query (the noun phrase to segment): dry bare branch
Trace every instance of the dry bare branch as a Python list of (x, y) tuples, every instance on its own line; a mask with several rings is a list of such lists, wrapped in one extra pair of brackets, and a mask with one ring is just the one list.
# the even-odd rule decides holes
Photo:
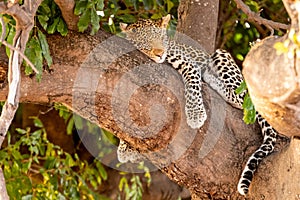
[(255, 23), (262, 24), (268, 28), (273, 34), (275, 28), (277, 30), (283, 29), (285, 30), (289, 29), (290, 26), (285, 24), (266, 19), (261, 17), (259, 13), (256, 13), (251, 10), (242, 0), (234, 0), (237, 5), (237, 7), (243, 11), (248, 17), (248, 20), (251, 22)]
[(19, 50), (14, 47), (5, 41), (6, 29), (4, 22), (2, 17), (0, 17), (0, 21), (2, 28), (2, 33), (0, 42), (7, 47), (12, 50), (17, 51), (20, 55), (27, 63), (32, 69), (35, 73), (39, 74), (38, 70), (35, 67), (32, 63), (27, 57), (26, 55)]
[[(9, 197), (6, 190), (6, 187), (2, 187), (6, 185), (0, 184), (0, 194), (1, 200), (9, 200)], [(5, 184), (5, 181), (2, 169), (0, 167), (0, 183), (4, 182)]]

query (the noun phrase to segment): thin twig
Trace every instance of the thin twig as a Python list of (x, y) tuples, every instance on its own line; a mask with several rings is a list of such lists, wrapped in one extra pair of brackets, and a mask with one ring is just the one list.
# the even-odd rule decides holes
[(0, 21), (2, 28), (1, 42), (2, 41), (6, 40), (5, 39), (6, 33), (6, 27), (4, 23), (4, 21), (2, 16), (0, 16)]
[[(19, 53), (16, 51), (14, 51), (10, 57), (11, 63), (13, 63), (9, 65), (9, 69), (12, 73), (11, 72), (12, 77), (9, 77), (9, 91), (8, 95), (7, 100), (8, 103), (14, 105), (14, 106), (18, 104), (18, 100), (16, 99), (18, 95), (20, 84), (20, 76), (19, 57)], [(20, 38), (18, 38), (16, 45), (17, 46), (19, 46), (20, 42)]]
[(262, 24), (266, 26), (273, 34), (275, 28), (277, 30), (283, 29), (285, 30), (289, 29), (290, 25), (285, 24), (266, 19), (261, 17), (259, 13), (256, 13), (251, 10), (242, 0), (234, 0), (237, 5), (237, 7), (243, 11), (248, 17), (248, 20), (252, 22)]
[(36, 74), (39, 74), (39, 72), (32, 63), (27, 57), (27, 56), (22, 53), (19, 49), (17, 49), (5, 41), (0, 41), (1, 43), (9, 48), (14, 51), (18, 52), (19, 54), (26, 62), (33, 70)]

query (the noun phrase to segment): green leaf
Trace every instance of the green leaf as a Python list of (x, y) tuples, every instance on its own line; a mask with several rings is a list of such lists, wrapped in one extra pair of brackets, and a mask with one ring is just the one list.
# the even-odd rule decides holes
[(243, 108), (247, 110), (252, 110), (254, 106), (252, 103), (251, 99), (248, 93), (245, 95), (245, 96), (243, 104)]
[(42, 122), (39, 118), (35, 117), (34, 118), (33, 123), (34, 121), (34, 126), (40, 128), (44, 127)]
[(145, 9), (148, 10), (152, 9), (153, 7), (153, 0), (143, 0), (144, 6)]
[[(36, 75), (37, 80), (40, 81), (42, 75), (43, 67), (43, 59), (42, 50), (38, 38), (34, 36), (30, 40), (27, 44), (27, 47), (25, 51), (25, 54), (33, 64), (36, 68), (38, 70), (39, 74)], [(30, 66), (26, 63), (25, 64), (25, 74), (28, 75), (32, 74), (33, 72)]]
[(87, 2), (86, 0), (82, 0), (80, 1), (75, 1), (76, 3), (74, 11), (75, 16), (76, 15), (80, 15), (86, 10), (87, 6)]
[(32, 162), (31, 158), (29, 161), (22, 164), (22, 171), (25, 173), (27, 173), (31, 166)]
[[(14, 27), (10, 27), (8, 31), (8, 34), (6, 40), (8, 43), (12, 45), (13, 41), (13, 39), (15, 35), (16, 31), (15, 33), (15, 29)], [(9, 58), (10, 55), (10, 50), (7, 46), (6, 48), (6, 53)]]
[(33, 195), (31, 194), (27, 194), (29, 195), (22, 196), (21, 200), (32, 200), (33, 199)]
[(50, 54), (49, 46), (45, 35), (39, 30), (38, 31), (38, 35), (40, 46), (41, 46), (43, 55), (47, 62), (49, 68), (52, 64), (52, 58)]
[(75, 124), (76, 129), (82, 130), (83, 128), (83, 119), (79, 116), (77, 115), (73, 115), (73, 117)]
[(96, 165), (101, 177), (102, 177), (103, 180), (107, 180), (107, 173), (105, 169), (101, 163), (100, 162), (96, 162)]
[(245, 81), (243, 81), (240, 85), (235, 91), (236, 94), (238, 95), (242, 93), (246, 90), (247, 90), (247, 86)]
[(128, 187), (128, 183), (126, 177), (123, 176), (120, 180), (119, 185), (119, 191), (123, 191), (123, 188), (127, 188)]
[(156, 19), (161, 19), (162, 17), (163, 16), (159, 13), (156, 13), (152, 15), (151, 18), (151, 19), (158, 20)]
[(45, 15), (37, 15), (38, 20), (41, 25), (44, 29), (45, 30), (47, 30), (49, 17)]
[(39, 7), (38, 10), (40, 13), (49, 14), (51, 11), (50, 7), (48, 6), (47, 1), (43, 1)]
[(14, 129), (20, 134), (22, 134), (22, 135), (27, 133), (27, 130), (22, 129), (18, 128)]
[(60, 17), (58, 17), (54, 19), (53, 23), (49, 26), (48, 25), (47, 32), (47, 33), (52, 34), (57, 30), (57, 26), (60, 20)]
[(93, 35), (99, 30), (100, 26), (99, 22), (100, 20), (100, 18), (97, 14), (95, 9), (92, 9), (91, 12), (91, 22), (92, 26), (91, 35)]
[(171, 10), (174, 6), (174, 3), (170, 0), (167, 0), (167, 11), (169, 14)]
[(15, 160), (21, 160), (23, 158), (21, 154), (18, 150), (13, 149), (12, 153), (12, 157), (13, 156)]
[(20, 167), (17, 161), (14, 161), (12, 167), (12, 173), (15, 175), (20, 174)]
[(100, 11), (103, 10), (104, 6), (104, 0), (98, 0), (96, 6), (96, 10)]
[(46, 161), (45, 162), (44, 167), (47, 169), (52, 169), (56, 166), (58, 162), (56, 157), (48, 157)]
[(36, 146), (30, 146), (28, 150), (32, 153), (34, 153), (36, 155), (40, 154), (39, 153), (38, 147)]
[(75, 166), (76, 163), (75, 162), (70, 154), (66, 153), (66, 159), (65, 160), (66, 166), (71, 167)]
[(66, 36), (68, 32), (68, 29), (66, 24), (62, 18), (61, 17), (57, 27), (57, 31), (63, 36)]
[(134, 23), (136, 20), (135, 16), (130, 14), (125, 14), (123, 15), (117, 16), (117, 18), (121, 21), (125, 23)]
[(256, 111), (254, 106), (248, 93), (247, 93), (244, 98), (243, 107), (244, 111), (244, 115), (243, 119), (246, 124), (251, 124), (255, 123), (256, 119)]
[(71, 117), (67, 125), (67, 134), (70, 135), (72, 134), (74, 125), (74, 118)]
[(78, 22), (78, 28), (79, 32), (81, 32), (85, 31), (88, 27), (91, 17), (91, 11), (90, 9), (86, 9), (80, 17), (80, 18)]
[(139, 0), (131, 0), (131, 1), (134, 6), (135, 11), (139, 10)]

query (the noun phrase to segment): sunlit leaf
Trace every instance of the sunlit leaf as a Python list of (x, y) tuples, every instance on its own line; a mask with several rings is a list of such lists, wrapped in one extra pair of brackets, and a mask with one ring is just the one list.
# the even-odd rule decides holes
[(49, 68), (52, 64), (52, 58), (50, 54), (49, 46), (45, 35), (39, 30), (38, 31), (38, 36), (43, 55), (47, 62)]
[(60, 18), (60, 20), (57, 26), (57, 30), (62, 36), (66, 36), (68, 32), (68, 29), (66, 24), (62, 18)]
[(244, 115), (243, 119), (246, 124), (251, 124), (255, 123), (256, 117), (256, 111), (254, 106), (248, 93), (247, 93), (244, 98), (243, 107), (244, 111)]
[(126, 14), (118, 16), (118, 20), (119, 19), (124, 23), (134, 23), (136, 21), (136, 17), (133, 15), (129, 14)]
[(14, 129), (20, 134), (26, 134), (27, 132), (28, 131), (23, 129), (19, 128)]
[(75, 9), (74, 10), (74, 14), (76, 15), (80, 15), (85, 11), (87, 7), (87, 2), (89, 1), (85, 0), (80, 0), (82, 1), (76, 1)]
[(145, 9), (148, 10), (152, 9), (153, 5), (153, 0), (143, 0), (144, 6)]
[(37, 15), (37, 17), (39, 21), (39, 22), (44, 29), (46, 30), (48, 26), (48, 23), (49, 17), (45, 15)]
[(235, 91), (236, 94), (238, 95), (242, 93), (246, 90), (247, 90), (247, 86), (245, 81), (243, 81), (240, 85)]
[(43, 127), (43, 123), (42, 122), (39, 118), (35, 117), (33, 121), (34, 122), (34, 126), (37, 127), (42, 128)]
[(96, 165), (99, 172), (103, 180), (107, 180), (107, 173), (105, 169), (101, 163), (99, 162), (97, 162)]
[(57, 26), (60, 20), (60, 19), (58, 16), (57, 19), (56, 17), (51, 25), (48, 25), (47, 29), (47, 33), (52, 34), (57, 30)]
[(100, 26), (99, 21), (100, 21), (100, 17), (97, 15), (96, 10), (92, 9), (91, 12), (91, 22), (92, 26), (91, 35), (93, 35), (99, 30)]
[(89, 24), (91, 17), (91, 10), (89, 9), (85, 9), (83, 13), (80, 17), (80, 18), (78, 22), (78, 28), (79, 32), (82, 32), (86, 30)]
[[(13, 43), (13, 39), (15, 35), (15, 29), (14, 27), (10, 27), (8, 31), (7, 29), (8, 33), (6, 40), (9, 44), (12, 44)], [(9, 58), (10, 55), (10, 51), (11, 51), (7, 46), (6, 49), (6, 53)]]
[(171, 10), (174, 6), (174, 3), (170, 0), (167, 0), (167, 11), (169, 14)]
[(100, 11), (103, 10), (104, 6), (104, 0), (97, 0), (96, 9), (96, 10)]

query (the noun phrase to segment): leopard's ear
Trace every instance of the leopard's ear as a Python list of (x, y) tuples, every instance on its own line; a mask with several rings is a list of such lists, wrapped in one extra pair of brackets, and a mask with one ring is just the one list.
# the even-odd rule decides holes
[(124, 23), (120, 23), (119, 25), (122, 32), (126, 32), (126, 27), (127, 29), (128, 24)]
[(166, 15), (168, 16), (162, 17), (161, 26), (159, 27), (163, 28), (167, 28), (168, 25), (171, 18), (171, 15), (170, 14)]

